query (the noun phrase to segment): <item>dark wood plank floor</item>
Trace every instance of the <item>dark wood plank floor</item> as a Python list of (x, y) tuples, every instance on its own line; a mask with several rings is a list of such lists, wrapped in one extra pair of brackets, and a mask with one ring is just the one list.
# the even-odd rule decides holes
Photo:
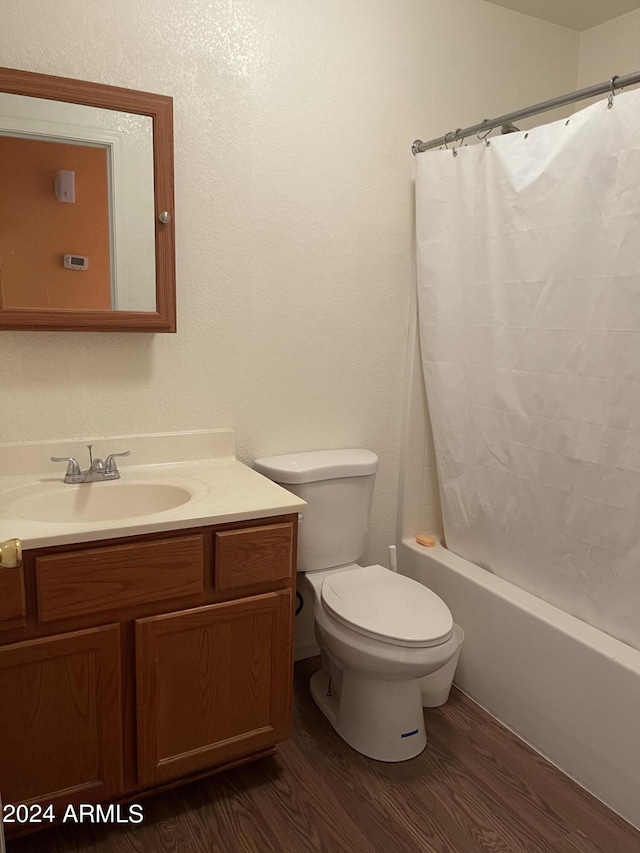
[(65, 826), (11, 842), (6, 853), (215, 853), (326, 851), (330, 853), (403, 853), (408, 850), (441, 853), (639, 853), (640, 834), (554, 768), (455, 689), (445, 707), (427, 711), (428, 747), (419, 758), (399, 764), (384, 764), (367, 759), (350, 749), (336, 736), (307, 693), (307, 681), (319, 662), (315, 660), (297, 664), (294, 736), (274, 756), (145, 800), (145, 821), (140, 826)]

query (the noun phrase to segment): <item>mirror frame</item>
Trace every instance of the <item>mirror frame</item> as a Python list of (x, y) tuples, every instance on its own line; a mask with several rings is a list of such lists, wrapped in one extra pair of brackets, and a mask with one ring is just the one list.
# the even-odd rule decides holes
[[(12, 308), (3, 307), (0, 294), (0, 330), (172, 332), (176, 331), (175, 255), (173, 140), (173, 102), (172, 97), (72, 79), (0, 67), (0, 92), (79, 104), (152, 117), (153, 144), (156, 283), (156, 312)], [(172, 218), (165, 224), (160, 221), (159, 216), (165, 210)]]

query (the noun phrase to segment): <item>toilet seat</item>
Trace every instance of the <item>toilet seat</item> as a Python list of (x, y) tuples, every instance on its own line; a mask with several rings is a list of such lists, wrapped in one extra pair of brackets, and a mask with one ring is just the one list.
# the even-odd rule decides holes
[(446, 604), (433, 592), (418, 582), (377, 565), (372, 565), (332, 574), (324, 578), (321, 591), (323, 606), (330, 615), (345, 626), (358, 633), (392, 645), (426, 648), (442, 644), (453, 636), (453, 618)]

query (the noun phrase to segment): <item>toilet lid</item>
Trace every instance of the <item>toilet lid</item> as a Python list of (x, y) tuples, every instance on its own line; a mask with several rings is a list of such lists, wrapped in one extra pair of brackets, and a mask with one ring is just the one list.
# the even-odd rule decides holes
[(433, 592), (418, 582), (377, 565), (372, 565), (330, 575), (324, 579), (322, 587), (322, 598), (325, 609), (338, 621), (357, 632), (391, 644), (413, 647), (428, 647), (441, 644), (453, 636), (453, 621), (451, 613), (445, 603)]

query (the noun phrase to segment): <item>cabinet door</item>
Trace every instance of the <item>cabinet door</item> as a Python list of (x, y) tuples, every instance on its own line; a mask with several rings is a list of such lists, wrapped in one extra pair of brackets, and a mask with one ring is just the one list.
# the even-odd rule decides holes
[(266, 748), (287, 737), (290, 729), (292, 687), (292, 602), (290, 589), (167, 615), (138, 620), (136, 624), (138, 764), (140, 785), (148, 785), (191, 774)]
[(0, 647), (0, 787), (4, 803), (52, 803), (58, 813), (69, 803), (100, 801), (121, 790), (122, 781), (121, 691), (119, 625), (108, 626), (33, 640)]

